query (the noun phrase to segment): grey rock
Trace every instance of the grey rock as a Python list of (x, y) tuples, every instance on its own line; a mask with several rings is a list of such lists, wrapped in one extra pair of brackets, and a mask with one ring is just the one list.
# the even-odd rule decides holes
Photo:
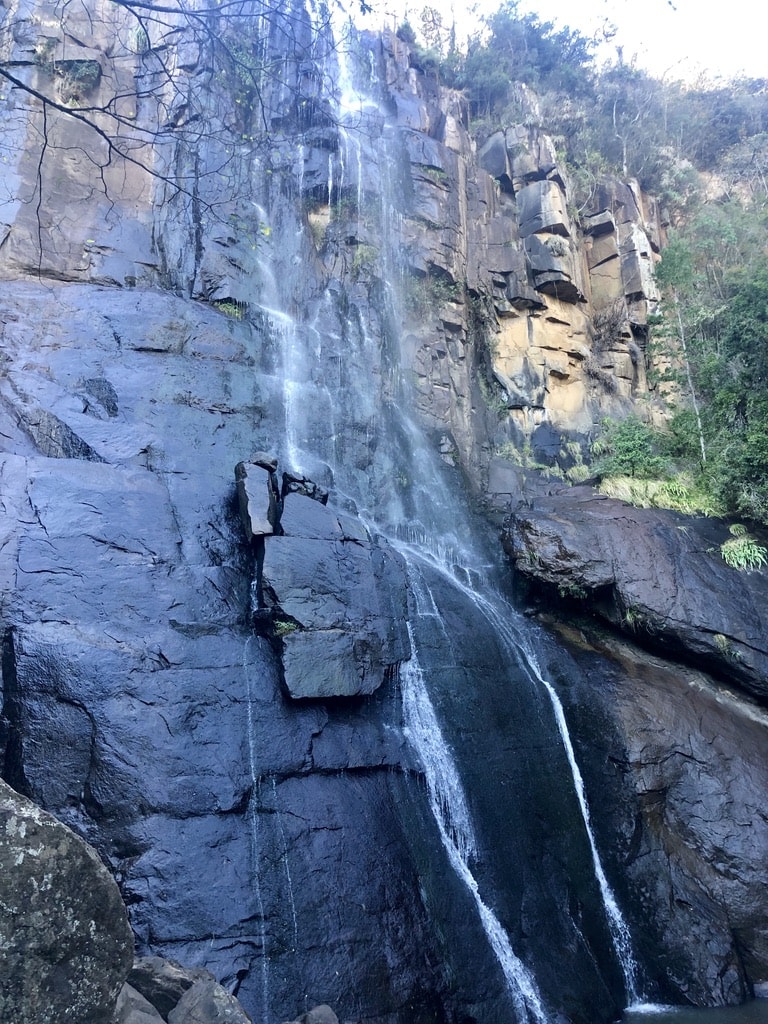
[(156, 1024), (165, 1020), (154, 1005), (149, 1001), (137, 990), (126, 982), (120, 991), (114, 1013), (113, 1024)]
[(570, 219), (566, 207), (565, 194), (558, 182), (547, 180), (532, 182), (520, 190), (517, 194), (519, 224), (521, 237), (541, 232), (567, 237), (571, 235)]
[(172, 961), (157, 956), (137, 957), (128, 976), (128, 983), (159, 1011), (165, 1019), (184, 994), (197, 980), (215, 980), (209, 972), (201, 968), (186, 968)]
[(68, 1024), (75, 1018), (79, 1024), (102, 1024), (111, 1018), (118, 994), (130, 967), (133, 953), (133, 938), (119, 889), (93, 849), (62, 823), (0, 781), (0, 900), (4, 909), (0, 922), (0, 946), (3, 950), (3, 982), (0, 988), (0, 1018), (16, 1024), (38, 1024), (42, 1019), (51, 1024)]
[(271, 535), (280, 529), (280, 519), (282, 512), (282, 502), (276, 476), (277, 460), (263, 453), (258, 453), (248, 462), (239, 462), (235, 468), (235, 475), (240, 513), (246, 535), (250, 539)]
[(243, 1009), (236, 998), (214, 981), (208, 980), (198, 980), (184, 994), (177, 1005), (168, 1015), (168, 1024), (251, 1024), (252, 1019)]
[(513, 514), (506, 526), (503, 541), (519, 572), (531, 579), (567, 592), (574, 587), (590, 597), (590, 608), (616, 625), (634, 632), (647, 643), (677, 648), (680, 656), (691, 659), (765, 700), (768, 696), (768, 580), (763, 572), (743, 573), (729, 567), (719, 555), (720, 546), (729, 536), (727, 524), (716, 520), (697, 519), (662, 510), (635, 508), (595, 494), (590, 488), (576, 488), (536, 500)]
[(287, 1024), (339, 1024), (338, 1018), (329, 1005), (324, 1004), (313, 1008)]
[(617, 879), (619, 901), (630, 914), (640, 963), (654, 964), (655, 980), (663, 986), (655, 998), (704, 1006), (738, 1003), (747, 997), (749, 986), (768, 974), (768, 894), (765, 859), (754, 855), (768, 845), (768, 828), (762, 806), (768, 775), (768, 716), (751, 702), (703, 675), (642, 651), (633, 642), (610, 640), (598, 628), (579, 632), (564, 630), (575, 664), (553, 666), (551, 678), (569, 681), (559, 689), (585, 777), (600, 848), (606, 852), (608, 877)]
[[(285, 536), (270, 538), (265, 549), (262, 582), (266, 603), (272, 607), (274, 616), (291, 624), (282, 634), (285, 683), (292, 697), (307, 698), (369, 694), (377, 690), (394, 666), (409, 655), (406, 627), (406, 583), (401, 559), (386, 545), (370, 543), (362, 523), (300, 495), (289, 495)], [(305, 537), (292, 534), (291, 529), (304, 531)]]

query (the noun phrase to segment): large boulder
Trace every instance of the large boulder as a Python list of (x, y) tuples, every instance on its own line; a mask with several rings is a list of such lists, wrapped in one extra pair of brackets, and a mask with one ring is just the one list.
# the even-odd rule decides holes
[(109, 1020), (132, 961), (133, 939), (118, 887), (92, 848), (62, 823), (0, 781), (0, 927), (0, 947), (3, 951), (3, 965), (0, 983), (0, 1019), (17, 1024), (100, 1024)]
[(154, 1007), (166, 1018), (188, 989), (199, 980), (216, 981), (211, 973), (201, 968), (186, 968), (174, 962), (158, 956), (136, 957), (128, 979), (130, 986)]
[(589, 488), (577, 488), (538, 498), (510, 515), (503, 532), (503, 543), (517, 570), (535, 584), (558, 591), (560, 595), (583, 599), (588, 608), (646, 643), (672, 651), (683, 660), (695, 661), (764, 700), (768, 699), (768, 578), (763, 572), (745, 573), (729, 567), (720, 555), (720, 546), (730, 536), (727, 525), (719, 520), (688, 517), (664, 510), (636, 508), (596, 494)]
[(165, 1019), (158, 1011), (155, 1006), (138, 991), (126, 982), (122, 988), (119, 994), (115, 1010), (113, 1024), (161, 1024)]

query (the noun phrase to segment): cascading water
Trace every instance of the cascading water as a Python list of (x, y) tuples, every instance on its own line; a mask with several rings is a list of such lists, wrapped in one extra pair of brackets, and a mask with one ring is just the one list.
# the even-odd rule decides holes
[(588, 840), (596, 877), (599, 884), (607, 920), (616, 954), (624, 979), (628, 1009), (641, 1003), (638, 975), (639, 971), (629, 930), (604, 871), (592, 827), (583, 779), (576, 758), (561, 701), (550, 682), (541, 673), (535, 651), (517, 613), (498, 598), (494, 601), (477, 589), (461, 581), (456, 575), (456, 566), (443, 560), (437, 560), (440, 570), (466, 593), (467, 597), (480, 608), (492, 628), (503, 641), (512, 655), (519, 658), (522, 654), (522, 663), (539, 685), (544, 688), (551, 703), (554, 716), (571, 772), (574, 788)]
[[(316, 467), (332, 490), (331, 500), (353, 508), (407, 557), (414, 604), (408, 630), (413, 657), (401, 666), (403, 724), (426, 780), (430, 806), (448, 864), (470, 897), (488, 945), (502, 971), (516, 1024), (544, 1024), (550, 1019), (537, 977), (541, 965), (530, 949), (541, 942), (516, 921), (531, 914), (524, 866), (518, 869), (514, 854), (495, 855), (486, 825), (477, 831), (470, 809), (474, 802), (485, 803), (485, 818), (493, 799), (467, 796), (462, 776), (467, 758), (445, 733), (432, 699), (442, 686), (442, 664), (455, 676), (471, 671), (450, 656), (458, 641), (444, 621), (441, 603), (462, 604), (506, 660), (518, 664), (534, 702), (530, 712), (544, 747), (561, 744), (564, 769), (572, 773), (573, 798), (556, 793), (563, 815), (578, 817), (586, 831), (592, 866), (631, 1002), (636, 996), (636, 973), (626, 928), (604, 874), (591, 829), (584, 790), (556, 694), (539, 673), (505, 620), (513, 612), (479, 593), (483, 567), (493, 561), (473, 539), (474, 528), (453, 479), (450, 483), (433, 447), (409, 410), (411, 395), (400, 351), (397, 286), (404, 274), (398, 255), (396, 183), (392, 160), (400, 143), (396, 127), (387, 127), (373, 102), (354, 94), (346, 61), (333, 54), (333, 74), (337, 81), (338, 151), (326, 157), (325, 199), (333, 217), (342, 215), (341, 198), (350, 191), (359, 218), (366, 203), (378, 206), (380, 287), (359, 300), (339, 300), (338, 284), (333, 282), (295, 318), (280, 311), (294, 306), (302, 248), (296, 234), (284, 232), (281, 276), (265, 270), (257, 306), (279, 342), (280, 354), (272, 369), (280, 379), (285, 422), (282, 454), (291, 470), (313, 475)], [(592, 924), (590, 940), (551, 895), (557, 941), (583, 948), (593, 961), (600, 928)], [(290, 899), (293, 948), (298, 945), (298, 927), (285, 833), (279, 843)], [(525, 833), (525, 798), (501, 792), (516, 830)], [(555, 840), (520, 838), (521, 864), (535, 862), (537, 843), (555, 847)], [(592, 881), (570, 882), (565, 875), (557, 885), (577, 893), (574, 902), (588, 903)], [(365, 167), (376, 165), (377, 195), (364, 187)], [(264, 956), (263, 998), (265, 1016), (269, 1000), (269, 977)], [(422, 568), (428, 567), (443, 591), (436, 598)], [(260, 836), (255, 821), (252, 825), (254, 856), (258, 857)], [(266, 944), (265, 908), (258, 892), (263, 939)], [(506, 884), (517, 893), (500, 900), (498, 886)], [(544, 691), (549, 709), (548, 721), (536, 692)], [(516, 835), (507, 835), (503, 849), (515, 850)], [(302, 140), (299, 159), (309, 159), (309, 148)], [(254, 786), (259, 777), (250, 745)], [(275, 246), (278, 233), (271, 224), (270, 246)], [(279, 795), (273, 780), (271, 799), (276, 806)], [(525, 960), (517, 949), (518, 939), (525, 944)], [(302, 166), (299, 176), (302, 187), (307, 179)], [(575, 815), (566, 805), (577, 803)]]
[[(401, 667), (403, 714), (406, 734), (417, 752), (425, 774), (433, 813), (452, 867), (472, 895), (489, 942), (502, 968), (520, 1021), (531, 1019), (538, 1024), (545, 1024), (547, 1018), (533, 977), (514, 952), (507, 935), (497, 917), (481, 897), (478, 884), (472, 873), (470, 862), (478, 851), (470, 814), (459, 776), (444, 739), (430, 698), (418, 657), (418, 650), (413, 628), (410, 623), (408, 628), (412, 651), (411, 659)], [(428, 615), (436, 619), (442, 628), (439, 613), (426, 584), (419, 574), (415, 563), (409, 565), (409, 579), (415, 599), (415, 612), (418, 617)]]

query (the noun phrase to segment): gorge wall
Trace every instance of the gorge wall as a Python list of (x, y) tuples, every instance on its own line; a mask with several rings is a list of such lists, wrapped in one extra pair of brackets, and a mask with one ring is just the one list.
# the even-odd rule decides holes
[[(767, 822), (760, 808), (765, 713), (668, 662), (641, 665), (599, 637), (555, 640), (488, 595), (509, 584), (490, 519), (568, 474), (577, 479), (595, 422), (645, 396), (646, 314), (657, 300), (651, 266), (664, 238), (660, 211), (632, 182), (604, 181), (581, 211), (536, 113), (478, 143), (470, 136), (463, 99), (412, 69), (407, 47), (391, 35), (338, 46), (303, 5), (242, 24), (165, 18), (140, 24), (128, 9), (100, 2), (3, 8), (4, 65), (28, 88), (56, 98), (43, 117), (33, 94), (9, 83), (2, 100), (3, 145), (0, 250), (3, 697), (4, 779), (91, 841), (119, 881), (140, 952), (210, 969), (258, 1021), (279, 1020), (328, 1002), (345, 1022), (612, 1021), (631, 995), (612, 940), (564, 750), (535, 663), (545, 664), (567, 707), (590, 793), (611, 792), (593, 813), (599, 844), (637, 944), (640, 996), (707, 1005), (739, 1001), (768, 976), (764, 882), (754, 856)], [(440, 816), (410, 699), (423, 676), (443, 744), (443, 775), (455, 769), (475, 828), (469, 853)], [(494, 948), (464, 867), (536, 983), (536, 996)], [(118, 147), (68, 110), (100, 106), (92, 120)], [(646, 737), (661, 708), (671, 725)], [(717, 729), (696, 725), (714, 707)], [(517, 639), (498, 627), (499, 607)]]

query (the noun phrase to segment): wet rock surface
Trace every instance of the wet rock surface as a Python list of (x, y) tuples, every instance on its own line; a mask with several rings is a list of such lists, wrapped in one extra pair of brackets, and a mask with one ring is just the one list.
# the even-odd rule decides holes
[(569, 664), (559, 652), (548, 666), (565, 707), (585, 781), (600, 847), (605, 851), (607, 872), (631, 924), (646, 991), (656, 1000), (711, 1006), (741, 1002), (768, 976), (768, 910), (765, 859), (754, 854), (768, 847), (768, 830), (762, 795), (768, 779), (768, 716), (755, 703), (698, 672), (653, 656), (592, 626), (558, 628), (574, 660)]
[(675, 651), (675, 656), (698, 663), (764, 701), (768, 700), (768, 579), (763, 572), (746, 573), (729, 567), (720, 555), (720, 545), (730, 537), (727, 524), (716, 520), (697, 519), (662, 510), (640, 509), (595, 494), (589, 488), (575, 488), (552, 495), (538, 497), (512, 514), (504, 528), (503, 543), (518, 572), (534, 582), (562, 595), (586, 602), (592, 612), (635, 635), (646, 644)]
[(406, 579), (402, 561), (383, 539), (374, 543), (361, 521), (299, 493), (289, 493), (285, 500), (280, 536), (269, 538), (265, 545), (261, 582), (263, 602), (272, 614), (275, 631), (282, 645), (282, 663), (285, 683), (292, 698), (346, 697), (373, 693), (410, 653), (407, 631)]
[[(460, 465), (479, 483), (498, 446), (530, 441), (535, 452), (557, 461), (567, 437), (584, 438), (598, 415), (624, 410), (646, 384), (634, 344), (655, 297), (649, 272), (662, 232), (658, 213), (634, 186), (614, 183), (595, 193), (584, 245), (568, 212), (568, 186), (551, 143), (539, 129), (511, 125), (476, 164), (462, 97), (413, 71), (407, 49), (392, 35), (369, 41), (357, 72), (382, 105), (362, 111), (364, 130), (343, 131), (317, 87), (341, 70), (312, 34), (304, 4), (295, 4), (285, 36), (297, 44), (261, 98), (268, 138), (249, 139), (238, 129), (228, 154), (213, 140), (230, 138), (218, 115), (190, 151), (165, 136), (160, 166), (178, 169), (192, 196), (117, 160), (94, 189), (86, 131), (50, 111), (47, 159), (36, 160), (34, 114), (21, 103), (0, 109), (11, 152), (18, 150), (18, 195), (0, 223), (2, 366), (0, 377), (0, 551), (4, 776), (92, 840), (120, 882), (141, 954), (161, 955), (210, 971), (254, 1019), (276, 1020), (326, 1002), (343, 1018), (379, 1024), (508, 1023), (517, 1011), (471, 894), (445, 852), (420, 765), (404, 731), (398, 663), (411, 656), (404, 610), (410, 597), (443, 726), (460, 765), (479, 834), (478, 880), (514, 942), (536, 968), (551, 1012), (577, 1024), (615, 1021), (624, 995), (552, 718), (529, 674), (498, 640), (466, 590), (446, 587), (437, 610), (416, 606), (398, 554), (364, 526), (374, 520), (412, 537), (422, 530), (420, 498), (451, 508), (461, 500)], [(652, 856), (647, 880), (648, 959), (655, 939), (689, 924), (695, 950), (658, 966), (659, 988), (703, 1001), (737, 998), (745, 978), (721, 927), (719, 895), (695, 888), (699, 861)], [(122, 9), (100, 3), (67, 25), (74, 38), (94, 36), (82, 55), (102, 70), (92, 75), (100, 100), (132, 104), (152, 53), (113, 55), (112, 45), (129, 37)], [(140, 114), (140, 124), (180, 121), (197, 93), (234, 112), (200, 45), (180, 45), (178, 79)], [(35, 81), (39, 24), (30, 17), (14, 46)], [(381, 253), (393, 211), (402, 231), (395, 245), (403, 294), (392, 300), (390, 253)], [(620, 304), (619, 331), (597, 343), (589, 314)], [(494, 461), (497, 494), (512, 495), (528, 481)], [(679, 892), (710, 921), (663, 908)], [(461, 546), (461, 515), (435, 538)], [(431, 470), (430, 445), (452, 475), (445, 484)], [(740, 935), (752, 951), (761, 943), (745, 914)], [(51, 200), (50, 219), (36, 220), (38, 190)], [(125, 1012), (153, 1015), (128, 991)], [(697, 808), (693, 773), (683, 795)], [(479, 341), (478, 314), (493, 338)], [(686, 829), (682, 797), (675, 830)], [(274, 460), (287, 476), (277, 490)]]
[[(119, 881), (140, 952), (208, 969), (252, 1016), (285, 1016), (301, 991), (313, 1003), (345, 1004), (384, 1024), (419, 1017), (438, 1020), (444, 1005), (504, 1005), (504, 983), (475, 924), (479, 962), (459, 969), (453, 988), (440, 964), (453, 955), (433, 932), (418, 876), (436, 856), (439, 874), (446, 871), (412, 755), (402, 734), (396, 682), (385, 666), (404, 656), (403, 579), (398, 559), (370, 539), (362, 521), (307, 496), (321, 493), (295, 473), (283, 520), (286, 536), (265, 538), (264, 544), (286, 544), (285, 578), (307, 587), (312, 614), (323, 614), (324, 599), (301, 560), (309, 549), (330, 553), (339, 590), (348, 596), (359, 565), (361, 606), (349, 605), (346, 632), (370, 622), (379, 657), (375, 693), (338, 702), (293, 701), (285, 694), (280, 654), (252, 626), (255, 556), (240, 519), (232, 467), (269, 443), (270, 424), (259, 425), (275, 384), (250, 363), (270, 342), (254, 326), (230, 322), (203, 306), (151, 291), (109, 291), (78, 285), (5, 282), (1, 307), (6, 372), (2, 380), (5, 447), (0, 463), (4, 508), (0, 569), (2, 579), (4, 776), (94, 842)], [(49, 403), (100, 458), (93, 461), (84, 449), (42, 455), (26, 426), (26, 409)], [(431, 837), (415, 850), (403, 822), (406, 805), (410, 827)], [(441, 916), (457, 937), (463, 928), (449, 903)], [(98, 390), (103, 416), (91, 416), (95, 378), (111, 384)]]
[(133, 938), (118, 888), (94, 850), (63, 824), (0, 781), (0, 901), (3, 911), (0, 921), (0, 945), (3, 951), (2, 976), (0, 980), (0, 1018), (16, 1024), (37, 1024), (42, 1020), (56, 1024), (69, 1024), (74, 1018), (83, 1024), (104, 1024), (110, 1017), (133, 956)]

